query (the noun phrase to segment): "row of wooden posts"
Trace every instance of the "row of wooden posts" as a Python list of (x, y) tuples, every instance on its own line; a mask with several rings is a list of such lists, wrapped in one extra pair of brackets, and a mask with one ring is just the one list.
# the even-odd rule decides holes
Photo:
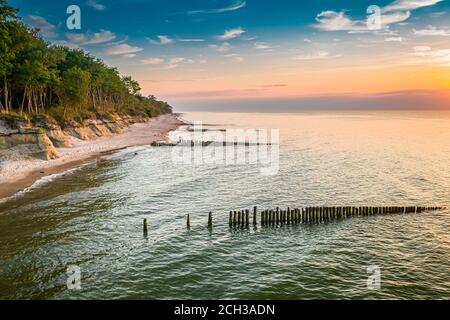
[[(404, 207), (394, 206), (392, 207), (316, 207), (296, 208), (283, 210), (278, 207), (272, 210), (267, 209), (260, 212), (260, 225), (264, 226), (300, 224), (317, 224), (335, 220), (345, 219), (350, 217), (363, 216), (371, 216), (376, 215), (418, 213), (441, 210), (445, 209), (445, 207), (424, 207), (412, 206)], [(234, 211), (229, 211), (229, 227), (237, 226), (246, 227), (250, 226), (250, 220), (255, 227), (257, 224), (257, 206), (253, 208), (252, 216), (250, 216), (250, 210)], [(212, 212), (208, 213), (208, 227), (212, 228), (213, 224), (213, 219)], [(148, 233), (147, 219), (144, 219), (144, 234)], [(190, 217), (188, 213), (186, 221), (186, 225), (189, 230), (190, 227)]]
[[(443, 207), (418, 207), (414, 206), (406, 207), (401, 207), (395, 206), (393, 207), (325, 207), (287, 208), (285, 211), (277, 207), (275, 210), (263, 210), (260, 214), (260, 222), (261, 226), (266, 226), (286, 224), (317, 224), (335, 220), (358, 216), (367, 216), (400, 213), (419, 213), (427, 211), (443, 210)], [(250, 222), (250, 213), (248, 209), (241, 211), (230, 211), (229, 216), (229, 226), (249, 226)], [(257, 225), (257, 207), (253, 207), (252, 225)]]

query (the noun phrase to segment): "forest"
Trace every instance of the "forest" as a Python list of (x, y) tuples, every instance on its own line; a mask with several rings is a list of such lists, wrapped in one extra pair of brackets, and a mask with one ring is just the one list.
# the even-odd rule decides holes
[(121, 76), (116, 68), (109, 67), (101, 60), (80, 49), (74, 49), (48, 44), (39, 34), (39, 30), (26, 25), (18, 15), (18, 10), (10, 6), (6, 0), (0, 0), (0, 113), (26, 117), (43, 114), (51, 116), (60, 123), (73, 119), (79, 121), (100, 116), (107, 117), (116, 114), (127, 114), (133, 116), (153, 117), (173, 111), (171, 106), (165, 102), (159, 101), (152, 95), (147, 97), (142, 95), (139, 83), (128, 76)]

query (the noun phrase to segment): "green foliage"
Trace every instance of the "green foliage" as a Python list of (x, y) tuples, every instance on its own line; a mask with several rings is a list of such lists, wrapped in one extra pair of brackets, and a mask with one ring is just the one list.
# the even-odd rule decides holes
[(172, 108), (167, 103), (156, 100), (154, 96), (145, 97), (140, 94), (141, 89), (139, 83), (128, 76), (121, 76), (116, 68), (109, 67), (102, 61), (79, 49), (72, 49), (61, 46), (51, 46), (38, 36), (38, 30), (32, 29), (22, 23), (16, 15), (17, 10), (10, 7), (6, 0), (0, 0), (0, 112), (16, 112), (20, 114), (49, 114), (60, 123), (66, 123), (71, 119), (77, 119), (81, 122), (89, 117), (102, 115), (106, 119), (116, 119), (113, 115), (119, 113), (151, 117), (172, 112)]

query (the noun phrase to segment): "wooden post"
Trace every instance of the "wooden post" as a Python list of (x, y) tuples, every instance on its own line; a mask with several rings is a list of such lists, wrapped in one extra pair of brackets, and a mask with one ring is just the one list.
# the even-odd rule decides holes
[(239, 227), (241, 224), (241, 211), (238, 211), (238, 222), (237, 223)]
[(276, 207), (275, 218), (275, 222), (278, 224), (280, 221), (280, 211), (279, 207)]
[(258, 207), (254, 206), (253, 215), (253, 225), (256, 225), (257, 223), (256, 218), (257, 212), (257, 208)]
[(234, 211), (234, 216), (233, 223), (234, 227), (237, 223), (237, 213), (238, 212)]
[(189, 214), (187, 214), (187, 218), (186, 223), (187, 229), (190, 229), (190, 218)]
[(143, 232), (144, 236), (147, 236), (148, 232), (147, 220), (148, 219), (144, 218), (143, 223)]
[(209, 212), (208, 219), (208, 227), (211, 228), (212, 226), (212, 212)]
[(245, 223), (247, 228), (249, 225), (249, 211), (250, 210), (246, 209), (246, 218)]
[(229, 225), (231, 228), (232, 224), (232, 211), (230, 211), (229, 214)]
[(307, 209), (308, 211), (307, 216), (307, 220), (309, 221), (307, 221), (310, 225), (312, 222), (312, 207), (308, 207)]

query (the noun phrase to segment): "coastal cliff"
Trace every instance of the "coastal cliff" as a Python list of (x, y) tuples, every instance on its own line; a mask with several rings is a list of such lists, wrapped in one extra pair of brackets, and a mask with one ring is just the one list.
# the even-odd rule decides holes
[(0, 161), (28, 159), (37, 158), (35, 159), (50, 160), (60, 158), (57, 148), (67, 148), (73, 145), (74, 139), (88, 141), (110, 136), (121, 133), (125, 127), (129, 127), (132, 123), (148, 122), (149, 118), (140, 117), (122, 116), (115, 115), (114, 120), (109, 120), (104, 118), (87, 120), (82, 123), (72, 120), (62, 128), (52, 117), (41, 115), (29, 119), (22, 117), (7, 115), (0, 115)]

